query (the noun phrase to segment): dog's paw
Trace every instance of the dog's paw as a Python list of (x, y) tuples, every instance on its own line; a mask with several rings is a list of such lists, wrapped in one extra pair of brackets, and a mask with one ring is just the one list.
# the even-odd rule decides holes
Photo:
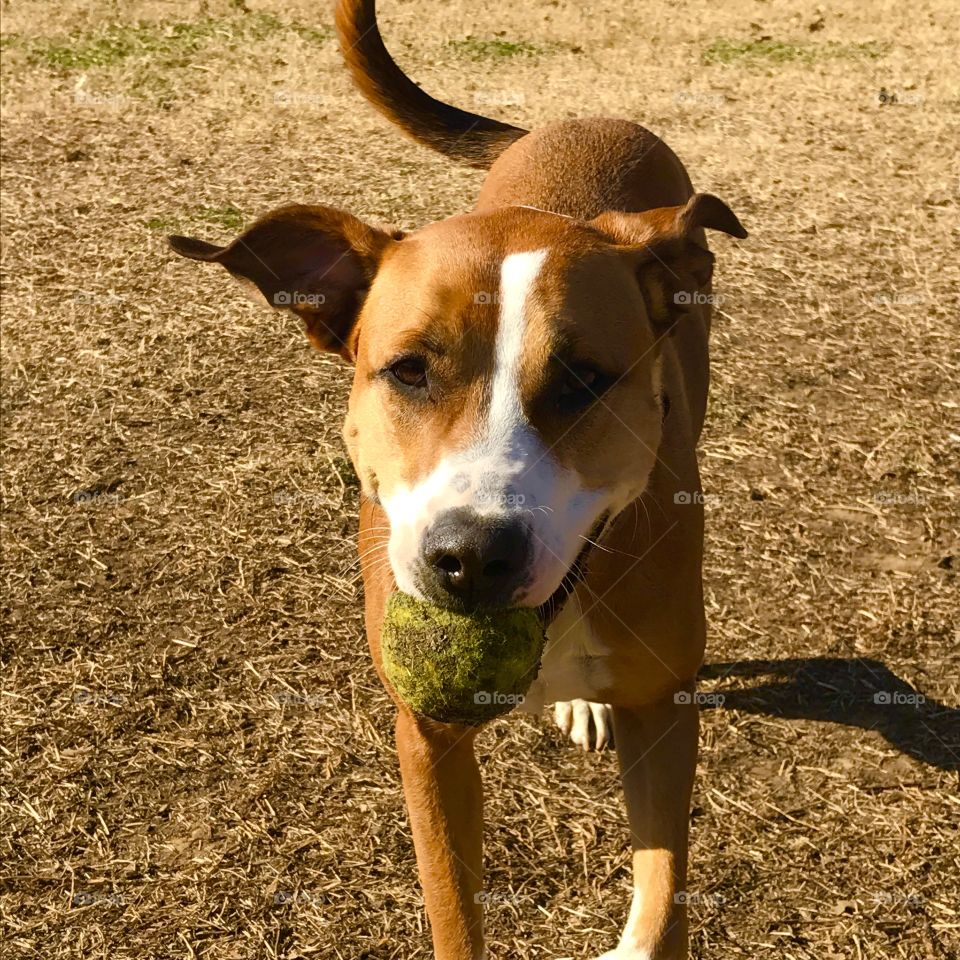
[(556, 724), (564, 735), (569, 736), (572, 741), (584, 751), (599, 751), (613, 745), (613, 735), (612, 712), (610, 705), (579, 699), (567, 702), (557, 702), (554, 707), (554, 717)]

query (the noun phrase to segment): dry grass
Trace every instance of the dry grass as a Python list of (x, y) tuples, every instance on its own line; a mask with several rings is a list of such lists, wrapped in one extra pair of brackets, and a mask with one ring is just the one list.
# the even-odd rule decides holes
[[(4, 20), (3, 370), (4, 440), (3, 916), (6, 957), (73, 958), (410, 958), (430, 955), (392, 746), (392, 710), (368, 663), (353, 565), (356, 494), (338, 436), (349, 372), (310, 351), (294, 323), (243, 301), (221, 277), (172, 258), (161, 239), (171, 229), (223, 240), (256, 214), (287, 200), (334, 202), (366, 217), (412, 226), (465, 209), (479, 179), (403, 141), (351, 93), (329, 34), (330, 12), (307, 3), (67, 3), (14, 5)], [(958, 341), (956, 16), (947, 0), (874, 8), (844, 0), (822, 7), (751, 2), (625, 5), (534, 0), (490, 11), (460, 0), (384, 2), (383, 33), (418, 82), (449, 100), (529, 125), (566, 116), (609, 113), (636, 118), (667, 138), (701, 186), (727, 199), (753, 233), (746, 244), (718, 243), (721, 307), (714, 340), (715, 383), (702, 458), (710, 501), (707, 576), (711, 639), (703, 689), (726, 694), (724, 706), (705, 711), (690, 876), (696, 958), (951, 958), (960, 951), (958, 560)], [(484, 735), (490, 935), (497, 958), (587, 957), (612, 945), (630, 893), (626, 833), (613, 756), (580, 757), (547, 724), (511, 717)], [(926, 702), (875, 705), (878, 690)]]

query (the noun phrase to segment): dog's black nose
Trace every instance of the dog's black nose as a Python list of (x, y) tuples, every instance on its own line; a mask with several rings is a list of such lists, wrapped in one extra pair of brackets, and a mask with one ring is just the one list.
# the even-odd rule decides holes
[(421, 545), (422, 566), (425, 592), (433, 599), (442, 603), (451, 599), (468, 608), (506, 606), (525, 578), (530, 554), (530, 533), (526, 525), (512, 519), (483, 517), (468, 508), (458, 508), (441, 513), (427, 530)]

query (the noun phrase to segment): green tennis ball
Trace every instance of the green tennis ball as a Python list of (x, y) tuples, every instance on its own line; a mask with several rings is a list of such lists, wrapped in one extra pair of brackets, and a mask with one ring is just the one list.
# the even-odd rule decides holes
[(386, 675), (401, 698), (414, 713), (445, 723), (479, 725), (504, 713), (520, 703), (537, 674), (544, 643), (544, 629), (534, 608), (519, 608), (483, 611), (465, 616), (394, 591), (388, 600), (381, 633), (381, 654)]

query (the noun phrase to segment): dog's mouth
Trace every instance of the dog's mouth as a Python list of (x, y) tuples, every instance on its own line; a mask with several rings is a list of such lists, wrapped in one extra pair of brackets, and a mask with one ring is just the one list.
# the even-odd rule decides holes
[(606, 525), (609, 515), (606, 511), (600, 517), (585, 539), (585, 544), (551, 596), (536, 609), (544, 628), (548, 627), (560, 612), (578, 583), (582, 581), (586, 575), (589, 558)]

